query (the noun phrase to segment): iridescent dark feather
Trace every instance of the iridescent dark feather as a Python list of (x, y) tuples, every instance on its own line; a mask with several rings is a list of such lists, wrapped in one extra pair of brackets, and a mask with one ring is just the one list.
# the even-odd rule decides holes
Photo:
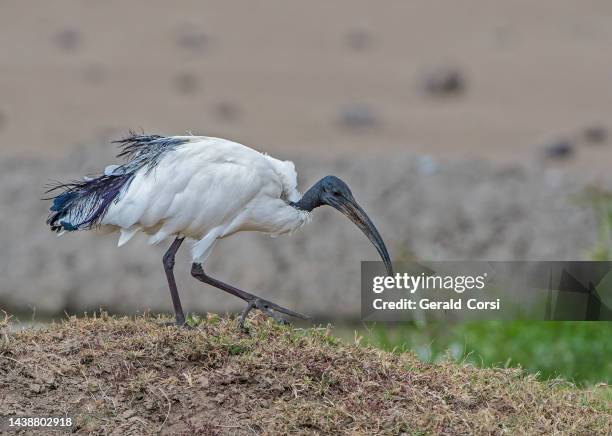
[(62, 193), (52, 198), (53, 202), (47, 222), (50, 226), (52, 231), (59, 231), (63, 230), (70, 231), (90, 229), (96, 226), (104, 215), (113, 201), (117, 199), (122, 189), (133, 179), (133, 173), (117, 176), (101, 176), (88, 181), (67, 183), (56, 186), (50, 192), (62, 189)]
[(188, 141), (186, 138), (175, 138), (156, 135), (138, 135), (131, 132), (129, 137), (116, 141), (120, 145), (121, 151), (117, 157), (128, 160), (123, 165), (108, 167), (104, 174), (91, 179), (67, 183), (60, 183), (52, 187), (47, 193), (61, 191), (60, 193), (44, 200), (53, 200), (47, 223), (54, 232), (66, 231), (87, 230), (97, 227), (112, 203), (120, 200), (122, 192), (126, 190), (138, 171), (144, 169), (151, 172), (167, 152)]
[(128, 172), (131, 171), (145, 167), (149, 170), (153, 169), (165, 154), (179, 145), (186, 143), (188, 140), (184, 138), (170, 137), (165, 137), (158, 135), (138, 135), (132, 132), (129, 137), (112, 142), (119, 144), (121, 151), (117, 157), (127, 159), (129, 162), (123, 165)]

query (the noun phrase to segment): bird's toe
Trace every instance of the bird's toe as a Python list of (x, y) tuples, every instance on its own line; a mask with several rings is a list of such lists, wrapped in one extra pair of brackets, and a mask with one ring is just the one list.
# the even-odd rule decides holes
[(287, 325), (291, 324), (278, 313), (281, 313), (296, 317), (303, 319), (307, 319), (307, 316), (290, 310), (269, 301), (260, 298), (256, 298), (249, 302), (241, 314), (238, 325), (243, 332), (248, 332), (248, 328), (245, 326), (245, 322), (248, 315), (253, 309), (257, 309), (277, 322), (282, 325)]
[(302, 319), (309, 319), (309, 317), (308, 316), (283, 307), (276, 304), (264, 300), (267, 305), (268, 309), (290, 316)]

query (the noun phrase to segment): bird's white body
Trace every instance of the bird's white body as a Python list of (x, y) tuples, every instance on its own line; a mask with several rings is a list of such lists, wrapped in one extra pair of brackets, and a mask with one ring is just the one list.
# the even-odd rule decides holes
[[(192, 241), (192, 257), (194, 262), (203, 262), (210, 253), (217, 240), (241, 231), (256, 231), (276, 235), (294, 232), (309, 220), (309, 213), (292, 206), (288, 203), (298, 201), (301, 196), (297, 189), (297, 176), (293, 162), (278, 160), (238, 143), (218, 138), (189, 136), (182, 138), (187, 141), (165, 154), (152, 170), (140, 169), (126, 188), (110, 206), (100, 223), (102, 231), (121, 231), (119, 245), (123, 245), (140, 231), (150, 235), (149, 243), (155, 244), (172, 237), (185, 237)], [(110, 172), (115, 171), (114, 165), (106, 170)]]
[(379, 252), (389, 275), (394, 276), (391, 260), (380, 234), (363, 209), (359, 206), (345, 182), (334, 176), (325, 176), (302, 195), (297, 191), (297, 176), (293, 162), (278, 160), (240, 144), (220, 138), (185, 136), (138, 135), (132, 132), (129, 137), (119, 140), (121, 150), (118, 156), (125, 158), (124, 164), (107, 166), (103, 174), (76, 182), (60, 183), (48, 192), (59, 192), (52, 196), (47, 223), (52, 231), (59, 233), (98, 229), (107, 232), (120, 231), (119, 245), (123, 245), (140, 231), (150, 235), (150, 243), (155, 244), (172, 237), (173, 241), (162, 258), (177, 324), (182, 327), (186, 321), (173, 272), (176, 254), (186, 238), (192, 242), (192, 277), (244, 300), (247, 304), (240, 317), (239, 326), (244, 329), (245, 319), (251, 310), (257, 309), (282, 322), (277, 312), (306, 320), (305, 316), (213, 278), (204, 271), (203, 265), (217, 240), (241, 231), (256, 231), (276, 235), (294, 232), (309, 220), (311, 211), (323, 205), (331, 206), (346, 216), (363, 231)]

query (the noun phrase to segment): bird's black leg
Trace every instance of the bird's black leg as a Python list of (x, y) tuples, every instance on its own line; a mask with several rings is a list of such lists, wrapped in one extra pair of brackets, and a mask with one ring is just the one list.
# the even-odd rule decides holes
[(303, 319), (308, 319), (308, 316), (302, 314), (285, 308), (254, 295), (222, 282), (206, 274), (203, 269), (201, 264), (197, 263), (193, 263), (191, 272), (192, 276), (201, 281), (229, 293), (242, 299), (248, 303), (246, 308), (242, 311), (239, 323), (241, 329), (246, 330), (244, 325), (247, 315), (254, 309), (258, 309), (265, 313), (280, 323), (286, 323), (286, 321), (274, 312), (279, 312), (291, 316)]
[(185, 318), (181, 304), (175, 279), (173, 271), (175, 263), (175, 255), (185, 239), (177, 237), (164, 255), (163, 258), (163, 263), (174, 308), (176, 319), (176, 324), (180, 326), (185, 326)]

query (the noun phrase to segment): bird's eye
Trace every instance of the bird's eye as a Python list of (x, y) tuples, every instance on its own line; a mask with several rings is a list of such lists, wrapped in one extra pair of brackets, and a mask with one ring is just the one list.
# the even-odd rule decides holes
[(341, 195), (339, 191), (333, 191), (333, 195), (336, 197), (339, 197)]

